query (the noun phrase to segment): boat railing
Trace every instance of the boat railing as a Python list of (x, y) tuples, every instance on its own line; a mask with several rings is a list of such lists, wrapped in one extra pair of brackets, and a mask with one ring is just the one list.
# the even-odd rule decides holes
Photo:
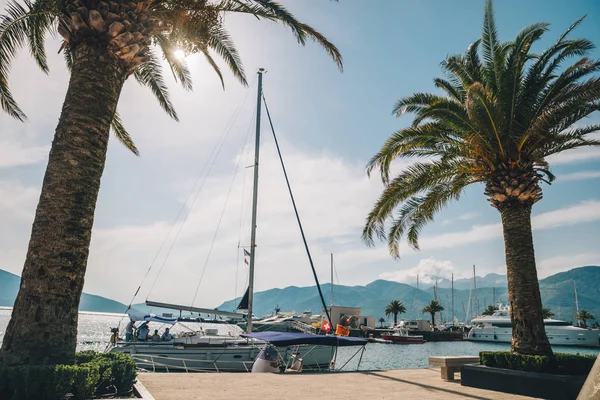
[(318, 329), (310, 325), (300, 321), (292, 321), (291, 325), (292, 329), (305, 333), (310, 334), (318, 334)]
[[(238, 366), (242, 364), (246, 372), (250, 372), (254, 361), (227, 361), (218, 359), (212, 360), (205, 360), (191, 359), (157, 355), (143, 354), (130, 354), (131, 358), (137, 363), (139, 371), (150, 372), (164, 371), (169, 372), (173, 371), (198, 372), (218, 372), (230, 370), (226, 365)], [(144, 368), (139, 366), (148, 364), (151, 368)], [(195, 366), (198, 364), (205, 364), (205, 367)], [(182, 365), (173, 365), (173, 362), (180, 363)]]

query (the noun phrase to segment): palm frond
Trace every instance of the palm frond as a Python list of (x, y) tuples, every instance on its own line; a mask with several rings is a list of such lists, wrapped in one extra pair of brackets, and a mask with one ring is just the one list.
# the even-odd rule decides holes
[(225, 88), (224, 79), (220, 69), (213, 58), (212, 57), (209, 52), (208, 49), (203, 49), (203, 53), (208, 62), (212, 67), (213, 69), (217, 74), (221, 82), (223, 89)]
[(27, 118), (11, 94), (7, 84), (11, 61), (15, 58), (17, 52), (24, 44), (29, 33), (27, 21), (30, 18), (28, 10), (14, 0), (10, 0), (0, 22), (0, 104), (3, 110), (16, 119), (23, 121)]
[(331, 56), (338, 66), (339, 70), (343, 70), (343, 62), (341, 54), (338, 49), (319, 32), (310, 26), (300, 22), (284, 7), (280, 3), (270, 0), (254, 0), (250, 2), (242, 0), (223, 0), (215, 6), (219, 11), (250, 14), (258, 18), (262, 18), (281, 23), (290, 28), (300, 44), (305, 45), (308, 37), (312, 39), (321, 45), (326, 52)]
[(243, 85), (247, 86), (248, 84), (241, 60), (236, 48), (228, 32), (221, 26), (214, 26), (211, 30), (208, 46), (217, 52), (223, 59), (234, 75)]
[(486, 85), (494, 89), (497, 87), (497, 63), (499, 47), (499, 44), (493, 9), (493, 4), (492, 0), (486, 0), (484, 11), (484, 21), (482, 35), (482, 55), (485, 61), (483, 70), (486, 78)]
[(140, 154), (131, 137), (124, 127), (119, 115), (116, 111), (111, 124), (111, 128), (116, 138), (127, 148), (137, 156), (141, 155)]
[(158, 33), (155, 37), (170, 68), (176, 81), (180, 83), (185, 90), (193, 90), (191, 75), (186, 62), (176, 57), (174, 47), (165, 36)]
[(171, 117), (178, 122), (178, 116), (169, 98), (168, 89), (163, 79), (160, 62), (155, 55), (156, 54), (150, 53), (150, 60), (140, 65), (134, 72), (135, 79), (141, 84), (150, 88), (152, 92), (158, 100), (160, 105), (170, 117)]

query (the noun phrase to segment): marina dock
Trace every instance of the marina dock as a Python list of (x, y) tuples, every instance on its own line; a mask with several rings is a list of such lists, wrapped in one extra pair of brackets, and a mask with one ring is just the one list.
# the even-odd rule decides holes
[(397, 399), (401, 398), (422, 399), (529, 399), (531, 398), (461, 386), (459, 379), (452, 381), (445, 381), (440, 378), (440, 370), (434, 368), (418, 369), (329, 373), (277, 374), (265, 373), (261, 374), (241, 373), (200, 373), (196, 374), (142, 373), (137, 377), (156, 400), (194, 400), (207, 399), (216, 400), (304, 398), (379, 399)]

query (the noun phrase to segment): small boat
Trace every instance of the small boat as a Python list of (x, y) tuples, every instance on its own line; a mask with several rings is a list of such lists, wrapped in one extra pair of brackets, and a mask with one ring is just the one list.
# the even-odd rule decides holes
[[(358, 371), (367, 342), (364, 338), (349, 337), (330, 335), (315, 335), (303, 333), (287, 332), (274, 332), (255, 332), (240, 335), (245, 338), (263, 341), (267, 343), (257, 356), (252, 366), (252, 373), (263, 373), (267, 372), (278, 373), (302, 372), (308, 362), (318, 366), (318, 370), (342, 371), (351, 360), (360, 353), (360, 357), (356, 369)], [(347, 347), (350, 346), (361, 346), (340, 368), (336, 368), (337, 351), (338, 347)], [(330, 348), (330, 357), (323, 366), (316, 358), (312, 350)], [(300, 349), (304, 349), (304, 354), (300, 353)], [(322, 350), (319, 354), (323, 354)]]
[(394, 343), (394, 342), (390, 340), (386, 340), (381, 338), (371, 338), (371, 337), (367, 339), (370, 343), (377, 343), (390, 344)]
[(413, 344), (424, 343), (425, 341), (422, 335), (409, 335), (408, 331), (406, 328), (399, 326), (393, 328), (392, 334), (384, 334), (380, 337), (385, 340), (390, 341), (395, 344)]

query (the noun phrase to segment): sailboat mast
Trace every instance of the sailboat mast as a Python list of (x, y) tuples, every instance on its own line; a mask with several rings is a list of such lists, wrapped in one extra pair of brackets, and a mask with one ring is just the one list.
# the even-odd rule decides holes
[(473, 265), (473, 277), (474, 295), (474, 300), (475, 316), (479, 315), (478, 314), (478, 308), (479, 310), (477, 299), (477, 293), (476, 278), (475, 265)]
[(333, 286), (334, 282), (333, 277), (333, 253), (331, 253), (331, 306), (335, 305), (334, 304), (334, 290)]
[(453, 274), (452, 272), (451, 279), (451, 295), (452, 299), (451, 306), (451, 317), (452, 325), (454, 325), (454, 285)]
[(252, 333), (253, 293), (256, 244), (256, 229), (257, 215), (258, 193), (258, 175), (260, 143), (261, 106), (262, 84), (262, 80), (264, 69), (260, 68), (258, 72), (257, 107), (256, 116), (255, 152), (254, 157), (253, 199), (252, 208), (250, 260), (249, 263), (249, 289), (248, 304), (247, 327), (247, 332)]

